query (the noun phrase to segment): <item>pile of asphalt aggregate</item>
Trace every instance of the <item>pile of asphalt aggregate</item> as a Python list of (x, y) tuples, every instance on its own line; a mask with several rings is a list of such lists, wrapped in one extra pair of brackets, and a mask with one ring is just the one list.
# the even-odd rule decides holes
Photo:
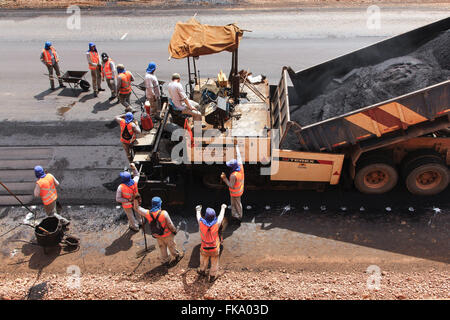
[[(448, 80), (450, 76), (450, 30), (447, 30), (437, 37), (427, 42), (408, 55), (389, 59), (375, 65), (368, 66), (354, 69), (341, 78), (331, 80), (321, 95), (316, 97), (300, 107), (291, 109), (290, 118), (304, 127), (334, 117), (402, 95)], [(288, 145), (296, 145), (295, 141), (289, 141)]]

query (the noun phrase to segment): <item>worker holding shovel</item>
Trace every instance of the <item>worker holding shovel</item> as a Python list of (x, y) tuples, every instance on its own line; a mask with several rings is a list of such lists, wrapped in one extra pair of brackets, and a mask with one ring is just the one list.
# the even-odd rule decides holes
[(157, 241), (161, 254), (161, 258), (164, 265), (168, 266), (170, 259), (168, 254), (168, 250), (173, 257), (172, 263), (176, 263), (182, 259), (184, 255), (184, 252), (179, 252), (176, 245), (175, 238), (177, 231), (167, 211), (161, 209), (162, 203), (161, 197), (152, 197), (152, 206), (150, 210), (141, 207), (142, 199), (140, 195), (136, 193), (134, 200), (134, 210), (147, 220), (150, 224), (152, 235)]
[(58, 195), (57, 194), (56, 186), (59, 186), (59, 183), (53, 175), (45, 172), (41, 166), (36, 166), (34, 169), (35, 175), (37, 179), (35, 188), (34, 193), (35, 197), (40, 197), (44, 205), (44, 209), (48, 216), (54, 216), (60, 220), (63, 227), (67, 226), (71, 223), (69, 220), (59, 215), (56, 211), (56, 207)]

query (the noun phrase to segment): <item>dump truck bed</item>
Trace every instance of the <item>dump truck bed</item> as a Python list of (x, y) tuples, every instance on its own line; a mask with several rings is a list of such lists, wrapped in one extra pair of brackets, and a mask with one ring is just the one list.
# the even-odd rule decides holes
[(299, 115), (308, 103), (326, 93), (327, 88), (334, 82), (334, 88), (345, 92), (345, 87), (340, 88), (338, 83), (342, 83), (353, 76), (354, 70), (374, 66), (390, 59), (402, 58), (411, 54), (411, 61), (415, 61), (412, 53), (433, 41), (445, 33), (450, 31), (450, 17), (394, 37), (301, 71), (295, 72), (290, 68), (284, 67), (282, 78), (289, 76), (294, 86), (288, 88), (286, 79), (281, 81), (276, 91), (272, 90), (271, 99), (273, 106), (279, 105), (280, 100), (275, 93), (282, 90), (278, 89), (283, 82), (285, 87), (287, 111), (283, 121), (280, 125), (282, 139), (280, 144), (282, 149), (323, 152), (321, 151), (335, 152), (340, 150), (344, 147), (361, 143), (372, 144), (381, 137), (391, 138), (397, 135), (405, 135), (414, 128), (421, 128), (416, 130), (417, 134), (426, 134), (449, 126), (450, 98), (450, 82), (445, 68), (444, 80), (432, 85), (420, 87), (419, 82), (419, 89), (376, 102), (366, 106), (356, 108), (352, 111), (340, 110), (330, 102), (329, 108), (335, 115), (325, 120), (310, 123), (302, 124), (294, 120), (293, 111)]

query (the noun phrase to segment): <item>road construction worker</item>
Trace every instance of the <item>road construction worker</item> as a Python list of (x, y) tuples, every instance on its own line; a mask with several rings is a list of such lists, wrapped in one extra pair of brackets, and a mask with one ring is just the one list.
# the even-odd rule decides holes
[(226, 175), (222, 171), (221, 178), (228, 187), (229, 189), (231, 206), (232, 216), (236, 223), (240, 224), (243, 214), (243, 209), (241, 201), (241, 197), (244, 191), (244, 168), (240, 154), (238, 146), (236, 144), (236, 149), (237, 159), (233, 159), (225, 163), (229, 169), (230, 167), (230, 179), (227, 179)]
[(169, 103), (172, 108), (177, 111), (181, 111), (181, 113), (191, 115), (195, 121), (201, 121), (202, 117), (201, 112), (197, 110), (198, 105), (195, 101), (188, 99), (186, 94), (180, 81), (180, 76), (177, 72), (172, 75), (172, 81), (168, 85)]
[(89, 65), (89, 68), (91, 72), (92, 80), (92, 85), (94, 92), (94, 96), (97, 97), (99, 91), (103, 91), (105, 90), (101, 88), (101, 71), (102, 65), (95, 44), (91, 42), (90, 44), (89, 42), (89, 49), (86, 53), (87, 60)]
[(54, 216), (60, 220), (63, 227), (67, 226), (71, 223), (69, 220), (59, 215), (56, 210), (57, 199), (58, 197), (57, 193), (56, 186), (59, 186), (59, 183), (53, 175), (45, 172), (41, 166), (35, 166), (34, 171), (37, 179), (36, 184), (34, 191), (34, 197), (40, 197), (44, 206), (44, 210), (48, 216)]
[(223, 221), (225, 210), (227, 206), (226, 204), (222, 204), (220, 213), (218, 217), (216, 217), (215, 209), (207, 208), (203, 219), (201, 215), (201, 210), (202, 206), (198, 205), (196, 208), (196, 215), (199, 226), (201, 240), (200, 253), (200, 266), (197, 272), (202, 276), (206, 276), (206, 271), (209, 262), (211, 262), (211, 266), (209, 274), (211, 283), (216, 280), (218, 275), (220, 250), (221, 238), (219, 234), (219, 229)]
[(182, 259), (184, 255), (184, 252), (179, 252), (175, 242), (175, 236), (177, 231), (167, 211), (161, 209), (162, 203), (161, 197), (152, 197), (152, 206), (150, 210), (141, 207), (142, 199), (139, 194), (135, 196), (134, 203), (134, 209), (152, 225), (152, 221), (159, 221), (161, 234), (153, 233), (151, 234), (157, 241), (160, 250), (162, 263), (165, 265), (169, 265), (170, 259), (168, 252), (168, 250), (173, 258), (172, 263), (176, 263)]
[(127, 113), (115, 117), (116, 122), (120, 125), (121, 133), (120, 141), (121, 141), (127, 157), (130, 162), (132, 162), (131, 150), (131, 146), (136, 139), (137, 134), (141, 133), (141, 130), (136, 119), (135, 121), (134, 118), (133, 113), (127, 111)]
[(43, 64), (47, 67), (50, 82), (50, 86), (51, 90), (55, 90), (53, 72), (54, 69), (57, 76), (60, 88), (64, 88), (66, 87), (63, 83), (61, 77), (59, 66), (59, 59), (58, 55), (51, 42), (47, 41), (41, 54), (40, 59)]
[(138, 172), (134, 163), (130, 163), (130, 167), (132, 170), (133, 178), (130, 173), (125, 171), (120, 173), (121, 183), (118, 187), (116, 193), (116, 201), (122, 204), (122, 206), (127, 216), (129, 224), (129, 229), (135, 232), (139, 231), (139, 222), (136, 218), (133, 211), (133, 200), (138, 191), (139, 172)]
[(145, 79), (144, 81), (146, 89), (146, 98), (148, 102), (149, 100), (150, 106), (150, 116), (153, 117), (161, 112), (161, 96), (158, 79), (155, 74), (156, 66), (155, 62), (150, 62), (147, 68), (146, 73)]
[(130, 104), (130, 98), (132, 89), (131, 86), (131, 82), (135, 80), (131, 72), (126, 70), (123, 64), (118, 64), (117, 67), (118, 76), (117, 79), (117, 86), (119, 102), (125, 107), (125, 111), (134, 111)]
[(101, 58), (102, 56), (102, 80), (103, 82), (106, 78), (106, 82), (111, 92), (111, 96), (108, 101), (111, 101), (115, 99), (117, 95), (116, 83), (117, 81), (117, 72), (115, 64), (111, 58), (109, 57), (107, 53), (102, 53)]

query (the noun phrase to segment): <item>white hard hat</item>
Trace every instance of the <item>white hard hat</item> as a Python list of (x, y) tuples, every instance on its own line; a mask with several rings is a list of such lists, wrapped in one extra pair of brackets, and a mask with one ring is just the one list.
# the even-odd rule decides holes
[(150, 106), (151, 105), (149, 101), (148, 100), (145, 102), (145, 106)]

